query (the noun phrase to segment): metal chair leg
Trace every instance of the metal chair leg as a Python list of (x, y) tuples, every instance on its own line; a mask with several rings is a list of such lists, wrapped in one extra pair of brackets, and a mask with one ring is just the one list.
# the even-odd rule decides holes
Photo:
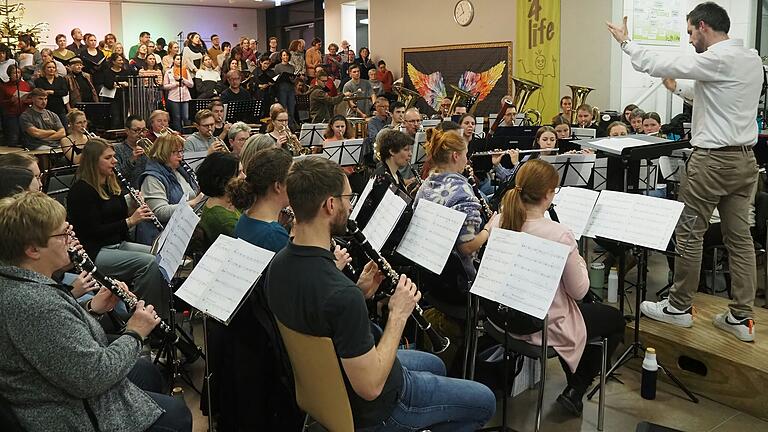
[(539, 432), (540, 430), (542, 411), (544, 392), (544, 388), (546, 377), (547, 355), (548, 333), (547, 329), (548, 323), (548, 316), (545, 316), (543, 324), (541, 347), (542, 349), (540, 357), (541, 373), (539, 385), (539, 389), (535, 425), (535, 432)]
[(307, 413), (303, 424), (302, 431), (305, 432), (309, 429), (310, 423), (310, 415)]
[(469, 360), (471, 347), (470, 347), (472, 338), (471, 334), (472, 330), (473, 315), (472, 304), (472, 294), (467, 291), (467, 302), (465, 320), (465, 333), (464, 342), (463, 363), (462, 378), (467, 379), (469, 372)]
[(598, 431), (603, 431), (604, 425), (605, 401), (605, 394), (606, 376), (608, 359), (607, 350), (607, 345), (608, 341), (606, 337), (601, 340), (601, 362), (600, 385), (598, 416)]

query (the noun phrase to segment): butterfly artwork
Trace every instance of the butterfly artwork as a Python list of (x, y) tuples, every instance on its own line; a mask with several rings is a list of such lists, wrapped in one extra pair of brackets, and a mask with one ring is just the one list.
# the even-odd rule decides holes
[[(458, 81), (458, 87), (463, 90), (473, 95), (477, 98), (477, 103), (483, 101), (492, 91), (502, 76), (506, 66), (506, 61), (501, 61), (484, 72), (464, 71)], [(407, 73), (415, 89), (433, 109), (438, 110), (441, 100), (447, 96), (446, 86), (444, 81), (443, 74), (439, 71), (428, 74), (421, 72), (409, 62), (406, 67)]]

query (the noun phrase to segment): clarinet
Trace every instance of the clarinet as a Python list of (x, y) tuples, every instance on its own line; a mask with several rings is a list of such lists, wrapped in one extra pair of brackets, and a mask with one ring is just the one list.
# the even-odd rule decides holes
[[(133, 199), (139, 206), (143, 206), (145, 202), (137, 190), (134, 188), (132, 186), (117, 167), (113, 168), (113, 169), (117, 178), (123, 186), (129, 193)], [(151, 213), (151, 218), (152, 222), (159, 231), (164, 230), (164, 226), (159, 220), (154, 213)]]
[[(383, 273), (385, 277), (383, 282), (389, 291), (386, 295), (391, 296), (399, 282), (400, 276), (397, 272), (395, 272), (385, 258), (378, 253), (370, 244), (365, 236), (359, 228), (354, 220), (350, 219), (347, 222), (347, 229), (352, 236), (352, 240), (359, 246), (370, 259), (377, 263), (379, 270)], [(431, 323), (424, 318), (423, 311), (417, 303), (411, 315), (422, 331), (424, 331), (431, 343), (433, 352), (438, 353), (444, 352), (450, 346), (450, 339), (441, 335), (432, 327)]]
[(485, 221), (489, 221), (493, 215), (493, 212), (484, 197), (481, 193), (475, 179), (473, 168), (469, 164), (465, 168), (465, 175), (467, 178), (468, 182), (472, 188), (474, 194), (480, 203)]
[[(342, 248), (348, 248), (348, 244), (345, 244), (342, 240), (334, 239), (336, 238), (331, 238), (331, 250), (333, 251), (337, 245), (341, 247)], [(345, 266), (345, 270), (348, 272), (349, 276), (354, 277), (356, 276), (356, 272), (354, 268), (351, 264), (352, 263), (347, 263)]]
[(180, 164), (181, 168), (185, 170), (189, 177), (193, 179), (195, 183), (199, 186), (199, 184), (198, 179), (196, 174), (190, 165), (183, 159), (180, 162)]
[[(133, 311), (136, 307), (137, 299), (127, 293), (117, 284), (117, 280), (105, 275), (98, 270), (95, 264), (90, 258), (84, 250), (77, 251), (73, 248), (68, 248), (68, 254), (74, 266), (76, 271), (81, 272), (85, 271), (91, 275), (101, 286), (105, 287), (125, 303), (129, 311)], [(157, 328), (165, 335), (169, 335), (174, 333), (173, 328), (165, 322), (161, 320)]]

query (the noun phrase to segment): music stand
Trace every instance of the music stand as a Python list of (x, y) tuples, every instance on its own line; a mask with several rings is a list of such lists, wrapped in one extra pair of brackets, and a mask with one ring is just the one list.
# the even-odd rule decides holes
[(314, 146), (320, 146), (324, 140), (322, 132), (327, 128), (327, 123), (305, 123), (301, 125), (301, 129), (299, 133), (299, 141), (303, 147), (307, 147), (310, 148)]
[(541, 159), (547, 161), (554, 166), (560, 177), (560, 187), (570, 186), (575, 187), (583, 187), (587, 186), (591, 173), (594, 169), (595, 161), (594, 155), (584, 154), (563, 154), (554, 156), (541, 156)]
[(191, 99), (190, 104), (189, 117), (194, 118), (197, 112), (205, 109), (209, 109), (210, 104), (215, 100), (213, 99)]
[(426, 133), (422, 132), (417, 132), (414, 138), (413, 153), (412, 151), (411, 165), (415, 165), (419, 167), (423, 165), (426, 160), (426, 151), (424, 147), (424, 143), (426, 142)]
[(109, 102), (80, 102), (74, 104), (74, 107), (84, 112), (88, 120), (94, 126), (90, 129), (104, 131), (110, 129), (111, 113)]
[(320, 156), (336, 162), (343, 167), (352, 166), (356, 166), (360, 164), (362, 160), (363, 139), (348, 139), (348, 140), (324, 142), (323, 145), (323, 152)]
[(77, 165), (76, 165), (66, 167), (52, 168), (46, 171), (43, 175), (43, 192), (57, 200), (66, 207), (66, 203), (67, 195), (74, 181), (76, 172), (78, 167)]
[(250, 124), (257, 123), (261, 109), (262, 100), (253, 100), (232, 101), (226, 104), (225, 110), (226, 108), (225, 121), (232, 123), (239, 121), (242, 121)]

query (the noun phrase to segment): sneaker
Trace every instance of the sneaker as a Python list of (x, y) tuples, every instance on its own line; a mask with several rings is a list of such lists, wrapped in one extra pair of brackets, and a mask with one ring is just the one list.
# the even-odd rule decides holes
[(728, 332), (732, 334), (742, 341), (747, 342), (753, 342), (755, 330), (754, 327), (754, 320), (751, 318), (736, 319), (729, 311), (716, 315), (713, 320), (714, 326), (720, 329)]
[(641, 303), (640, 309), (643, 315), (655, 320), (682, 327), (692, 327), (693, 323), (692, 312), (692, 306), (685, 310), (680, 310), (670, 305), (668, 298), (657, 302), (645, 301)]

